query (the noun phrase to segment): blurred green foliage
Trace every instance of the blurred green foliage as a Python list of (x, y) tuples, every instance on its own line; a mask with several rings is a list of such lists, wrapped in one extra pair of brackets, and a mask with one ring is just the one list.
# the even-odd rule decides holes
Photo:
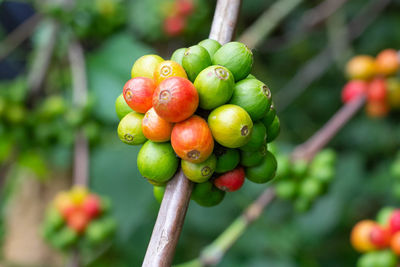
[[(91, 1), (76, 1), (80, 4), (71, 11), (41, 7), (37, 9), (62, 20), (66, 30), (60, 31), (59, 42), (46, 82), (46, 97), (56, 92), (69, 102), (71, 93), (70, 75), (65, 60), (65, 46), (61, 44), (74, 32), (84, 42), (90, 94), (93, 103), (87, 115), (97, 126), (98, 142), (93, 143), (91, 150), (90, 168), (91, 186), (94, 191), (110, 197), (113, 203), (113, 214), (118, 222), (117, 236), (111, 248), (93, 262), (89, 266), (140, 266), (157, 214), (159, 206), (152, 193), (152, 186), (141, 177), (136, 166), (137, 147), (126, 146), (119, 141), (116, 131), (118, 119), (114, 110), (114, 101), (121, 92), (124, 84), (130, 77), (130, 69), (134, 61), (144, 54), (157, 53), (167, 60), (176, 48), (189, 46), (208, 36), (215, 1), (196, 1), (205, 7), (198, 10), (203, 23), (197, 23), (192, 33), (169, 39), (161, 34), (160, 21), (153, 22), (159, 11), (159, 1), (139, 1), (97, 0), (95, 5), (90, 5)], [(337, 164), (336, 175), (326, 194), (305, 214), (296, 213), (289, 202), (277, 201), (267, 209), (225, 256), (220, 266), (272, 266), (276, 267), (303, 266), (354, 266), (359, 255), (350, 247), (349, 234), (353, 225), (361, 219), (374, 217), (379, 208), (385, 205), (399, 205), (399, 200), (390, 193), (394, 182), (390, 172), (390, 167), (400, 146), (400, 113), (392, 113), (389, 117), (379, 120), (370, 119), (361, 111), (333, 140), (329, 146), (337, 151)], [(270, 41), (293, 31), (306, 11), (323, 1), (312, 0), (304, 2), (281, 23), (269, 40), (254, 49), (255, 61), (255, 75), (270, 87), (274, 95), (292, 78), (302, 65), (332, 41), (324, 24), (318, 25), (309, 32), (301, 34), (297, 38), (288, 40), (277, 46), (272, 46)], [(346, 80), (343, 73), (343, 62), (338, 61), (285, 110), (278, 112), (282, 126), (278, 144), (283, 150), (290, 151), (295, 145), (304, 141), (323, 125), (340, 106), (340, 91)], [(229, 194), (219, 206), (212, 208), (203, 208), (191, 201), (174, 262), (180, 263), (197, 257), (201, 249), (218, 236), (265, 187), (247, 182), (240, 191)], [(361, 36), (340, 53), (346, 57), (356, 54), (366, 54), (375, 55), (384, 48), (400, 49), (400, 33), (397, 29), (400, 22), (400, 1), (395, 0)], [(22, 120), (30, 120), (33, 115), (24, 104), (26, 93), (25, 79), (21, 78), (14, 81), (2, 82), (0, 96), (7, 95), (6, 109), (2, 109), (0, 100), (0, 162), (10, 157), (14, 140), (26, 139), (29, 145), (28, 131), (17, 126), (10, 130), (5, 118), (18, 120), (19, 112), (24, 112)], [(64, 122), (56, 127), (61, 127), (66, 142), (54, 142), (44, 148), (27, 150), (19, 159), (18, 163), (22, 166), (34, 169), (37, 174), (45, 175), (48, 170), (43, 162), (57, 168), (70, 166), (72, 149), (72, 130), (64, 129)], [(243, 2), (237, 35), (238, 37), (273, 1), (252, 0)], [(334, 16), (342, 16), (347, 23), (368, 1), (354, 0), (345, 4)], [(113, 4), (117, 13), (107, 19), (99, 18), (94, 9), (107, 2)], [(34, 37), (34, 43), (39, 43), (45, 34), (45, 28), (41, 23)], [(38, 135), (46, 135), (46, 125), (39, 124)]]

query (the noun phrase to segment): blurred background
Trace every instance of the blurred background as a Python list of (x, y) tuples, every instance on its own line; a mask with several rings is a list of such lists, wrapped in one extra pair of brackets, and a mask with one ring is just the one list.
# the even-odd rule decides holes
[[(135, 60), (145, 54), (156, 53), (167, 60), (175, 49), (196, 44), (208, 36), (216, 1), (196, 0), (152, 0), (8, 1), (0, 0), (0, 223), (0, 266), (63, 266), (65, 255), (53, 249), (44, 242), (40, 234), (40, 227), (47, 204), (59, 191), (68, 189), (72, 183), (75, 139), (78, 132), (88, 144), (90, 189), (110, 198), (118, 227), (113, 242), (87, 261), (87, 266), (140, 266), (148, 243), (159, 206), (152, 193), (152, 186), (140, 176), (136, 166), (136, 156), (139, 148), (123, 144), (118, 138), (116, 130), (118, 123), (114, 103), (130, 75), (130, 70)], [(282, 126), (277, 145), (284, 152), (303, 142), (325, 123), (341, 105), (340, 92), (346, 81), (344, 67), (348, 59), (356, 54), (374, 55), (386, 48), (400, 49), (400, 0), (279, 0), (243, 1), (236, 33), (237, 38), (252, 45), (255, 59), (254, 74), (271, 88)], [(359, 255), (350, 247), (349, 236), (352, 226), (361, 219), (372, 218), (383, 205), (399, 205), (400, 188), (389, 172), (400, 144), (400, 118), (395, 111), (383, 119), (371, 119), (362, 111), (333, 139), (329, 146), (337, 152), (336, 176), (327, 192), (307, 213), (297, 213), (289, 202), (275, 201), (225, 256), (220, 266), (354, 266)], [(201, 249), (217, 237), (265, 187), (247, 182), (240, 191), (227, 195), (222, 204), (212, 208), (203, 208), (192, 202), (189, 208), (174, 262), (181, 263), (197, 257)]]

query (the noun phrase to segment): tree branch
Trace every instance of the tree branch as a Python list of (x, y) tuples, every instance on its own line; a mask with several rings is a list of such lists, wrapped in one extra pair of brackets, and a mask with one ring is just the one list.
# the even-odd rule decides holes
[(9, 34), (7, 36), (4, 40), (0, 45), (0, 61), (1, 61), (5, 58), (16, 48), (25, 40), (32, 34), (35, 28), (41, 19), (41, 16), (37, 13), (27, 19), (21, 24), (13, 31)]
[[(155, 266), (162, 267), (171, 266), (175, 251), (183, 225), (187, 209), (189, 204), (193, 183), (188, 180), (180, 170), (168, 184), (164, 196), (146, 253), (142, 266), (151, 267)], [(218, 0), (210, 33), (210, 38), (218, 41), (222, 44), (230, 41), (233, 36), (235, 27), (239, 12), (241, 0)]]
[[(204, 248), (200, 254), (199, 258), (189, 262), (189, 264), (181, 264), (180, 267), (188, 267), (215, 266), (221, 261), (225, 254), (234, 244), (254, 221), (259, 218), (263, 211), (275, 198), (275, 191), (273, 187), (267, 187), (262, 193), (254, 202), (250, 204), (246, 210), (229, 226), (211, 244)], [(365, 97), (363, 96), (341, 107), (323, 127), (305, 142), (295, 148), (291, 155), (291, 160), (298, 160), (300, 159), (311, 160), (315, 154), (321, 150), (335, 135), (340, 129), (344, 127), (363, 105), (365, 101)]]

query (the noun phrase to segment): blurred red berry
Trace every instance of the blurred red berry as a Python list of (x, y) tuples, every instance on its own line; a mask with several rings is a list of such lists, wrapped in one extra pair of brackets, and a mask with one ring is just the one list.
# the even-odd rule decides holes
[(367, 92), (368, 85), (365, 81), (357, 80), (353, 80), (346, 83), (346, 84), (342, 90), (342, 99), (343, 103), (347, 103), (351, 101), (356, 99)]
[(391, 246), (392, 251), (397, 255), (400, 255), (400, 232), (397, 233), (392, 236), (390, 244)]
[(393, 211), (389, 219), (389, 229), (392, 234), (396, 233), (396, 232), (400, 231), (400, 210), (396, 210), (394, 211)]
[(368, 101), (385, 101), (386, 99), (387, 92), (385, 79), (379, 78), (375, 78), (369, 83), (367, 93), (367, 97)]
[(75, 211), (71, 213), (67, 219), (67, 224), (70, 228), (74, 229), (77, 233), (81, 233), (85, 230), (87, 225), (88, 225), (90, 219), (89, 218), (85, 211), (82, 209), (76, 209)]
[(370, 235), (370, 240), (373, 245), (378, 248), (384, 248), (390, 245), (390, 235), (388, 230), (377, 224), (371, 228)]
[(177, 4), (177, 8), (178, 14), (185, 16), (187, 16), (193, 13), (194, 9), (194, 4), (192, 0), (179, 0), (175, 3)]
[(379, 118), (383, 117), (387, 115), (389, 111), (389, 107), (387, 103), (384, 101), (368, 101), (366, 107), (366, 111), (369, 117), (375, 118)]
[(101, 207), (101, 202), (99, 198), (95, 195), (91, 194), (84, 200), (82, 207), (82, 208), (89, 218), (93, 218), (99, 215), (101, 210), (100, 205)]
[(176, 36), (182, 33), (184, 29), (186, 22), (185, 18), (181, 16), (177, 15), (179, 16), (170, 16), (165, 18), (164, 23), (164, 30), (167, 35), (172, 36)]
[(243, 167), (239, 167), (235, 169), (224, 174), (220, 176), (214, 180), (214, 185), (221, 190), (229, 192), (231, 192), (239, 190), (242, 186), (244, 182), (245, 178), (245, 173)]

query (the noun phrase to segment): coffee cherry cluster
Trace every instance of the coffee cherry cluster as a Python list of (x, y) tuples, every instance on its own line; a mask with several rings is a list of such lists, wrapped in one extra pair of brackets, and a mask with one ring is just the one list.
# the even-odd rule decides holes
[(189, 48), (181, 48), (175, 51), (169, 61), (155, 55), (147, 55), (140, 58), (132, 65), (131, 78), (125, 85), (122, 94), (116, 99), (116, 112), (121, 120), (118, 126), (118, 136), (125, 143), (131, 145), (143, 145), (137, 157), (137, 163), (140, 173), (151, 183), (156, 186), (155, 191), (156, 198), (161, 199), (164, 185), (172, 178), (180, 165), (186, 177), (196, 183), (192, 196), (195, 201), (201, 205), (208, 206), (216, 205), (223, 199), (225, 191), (230, 192), (240, 189), (244, 182), (245, 178), (256, 183), (266, 183), (274, 177), (277, 165), (274, 155), (267, 150), (267, 144), (275, 139), (279, 133), (280, 124), (271, 100), (271, 92), (265, 84), (250, 74), (253, 61), (252, 52), (241, 42), (231, 42), (222, 46), (215, 40), (207, 39)]
[(400, 109), (400, 81), (398, 77), (395, 77), (398, 73), (400, 65), (400, 58), (398, 52), (393, 49), (385, 49), (378, 54), (376, 58), (366, 55), (361, 55), (353, 57), (347, 64), (346, 69), (346, 74), (350, 80), (344, 87), (342, 91), (342, 101), (346, 103), (355, 99), (362, 95), (366, 95), (367, 100), (366, 111), (370, 117), (381, 117), (386, 116), (391, 109)]
[(335, 173), (335, 167), (336, 155), (334, 151), (330, 149), (324, 149), (315, 156), (311, 162), (307, 162), (302, 160), (297, 160), (291, 163), (287, 156), (279, 155), (277, 158), (279, 168), (277, 172), (276, 187), (276, 192), (278, 197), (286, 200), (290, 200), (294, 201), (295, 209), (301, 212), (308, 210), (316, 199), (324, 193), (334, 177)]
[(60, 192), (49, 206), (45, 215), (42, 231), (44, 238), (54, 247), (61, 250), (66, 250), (78, 247), (81, 244), (90, 247), (94, 247), (103, 243), (113, 236), (116, 226), (116, 221), (109, 215), (110, 205), (110, 201), (106, 198), (102, 197), (90, 192), (84, 187), (75, 186), (69, 191)]
[(359, 267), (368, 267), (372, 266), (381, 267), (395, 267), (399, 265), (398, 256), (400, 256), (400, 209), (396, 209), (391, 207), (384, 207), (377, 213), (376, 221), (372, 220), (363, 220), (357, 223), (353, 228), (351, 234), (351, 243), (354, 249), (364, 254), (359, 258), (357, 265)]

